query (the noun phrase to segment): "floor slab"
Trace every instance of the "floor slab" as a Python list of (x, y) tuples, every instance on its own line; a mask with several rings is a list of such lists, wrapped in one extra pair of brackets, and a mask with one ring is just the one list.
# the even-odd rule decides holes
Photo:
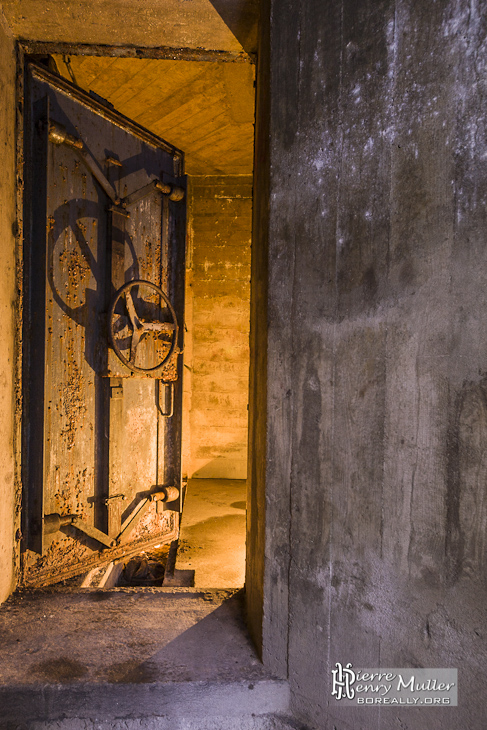
[(0, 724), (70, 717), (92, 717), (102, 720), (110, 718), (205, 714), (236, 715), (244, 713), (264, 714), (287, 711), (288, 685), (269, 675), (258, 659), (242, 618), (242, 591), (174, 589), (123, 589), (107, 590), (48, 590), (18, 593), (10, 598), (0, 609)]
[(246, 507), (246, 480), (205, 479), (190, 479), (188, 486), (184, 507), (176, 568), (180, 570), (195, 570), (195, 586), (210, 587), (237, 588), (244, 586), (245, 572)]
[(267, 676), (252, 645), (242, 618), (242, 594), (234, 591), (197, 591), (189, 589), (137, 589), (123, 588), (104, 591), (90, 590), (76, 592), (48, 590), (17, 593), (0, 607), (0, 683), (30, 684), (38, 682), (65, 682), (106, 681), (118, 683), (129, 682), (231, 680), (257, 678)]

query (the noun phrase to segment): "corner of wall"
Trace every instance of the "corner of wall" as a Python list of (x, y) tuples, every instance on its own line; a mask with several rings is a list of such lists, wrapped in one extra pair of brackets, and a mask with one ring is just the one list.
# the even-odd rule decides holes
[(2, 264), (0, 271), (0, 318), (2, 322), (2, 348), (0, 352), (0, 452), (2, 456), (0, 463), (0, 564), (2, 568), (0, 575), (0, 601), (5, 600), (15, 587), (15, 546), (14, 542), (15, 518), (15, 467), (14, 444), (15, 393), (14, 388), (16, 359), (15, 335), (16, 331), (16, 277), (15, 222), (16, 218), (15, 155), (16, 142), (15, 131), (15, 110), (16, 74), (15, 43), (0, 6), (0, 167), (2, 174), (0, 178), (0, 233)]
[(254, 161), (254, 186), (250, 312), (250, 362), (249, 407), (247, 529), (246, 583), (246, 610), (248, 627), (253, 640), (265, 663), (275, 674), (283, 674), (274, 661), (267, 661), (269, 654), (264, 636), (269, 634), (269, 611), (265, 609), (265, 601), (269, 598), (264, 591), (267, 546), (266, 533), (267, 417), (267, 391), (268, 377), (267, 338), (268, 260), (270, 148), (269, 143), (270, 127), (270, 31), (269, 26), (270, 2), (266, 1), (261, 4), (256, 86), (256, 107)]

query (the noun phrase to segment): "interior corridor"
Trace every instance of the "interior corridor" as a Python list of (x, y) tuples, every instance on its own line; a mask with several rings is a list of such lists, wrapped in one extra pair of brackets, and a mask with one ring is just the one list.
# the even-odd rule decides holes
[(183, 512), (176, 570), (194, 571), (194, 586), (206, 588), (243, 588), (245, 575), (246, 480), (206, 479), (191, 479), (188, 484), (187, 494)]

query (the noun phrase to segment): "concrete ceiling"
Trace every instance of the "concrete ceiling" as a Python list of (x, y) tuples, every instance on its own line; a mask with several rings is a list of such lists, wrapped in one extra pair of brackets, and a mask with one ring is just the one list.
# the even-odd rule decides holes
[[(112, 103), (115, 108), (186, 152), (186, 171), (193, 175), (216, 174), (251, 174), (253, 164), (254, 68), (248, 56), (256, 51), (258, 0), (81, 0), (69, 2), (63, 0), (3, 0), (0, 5), (14, 37), (31, 42), (70, 44), (54, 55), (59, 72), (71, 81), (73, 72), (77, 84), (88, 91), (92, 90)], [(191, 49), (196, 54), (207, 51), (225, 52), (237, 61), (216, 62), (205, 60), (169, 60), (158, 58), (134, 58), (134, 49)], [(123, 51), (114, 51), (114, 47), (128, 49), (133, 57), (114, 57), (114, 53), (123, 55)], [(77, 48), (76, 44), (97, 45), (96, 51)], [(70, 70), (64, 62), (66, 50), (69, 54)], [(52, 53), (57, 49), (51, 46), (47, 52)], [(102, 56), (105, 45), (108, 56)], [(98, 55), (76, 55), (94, 52)]]
[(184, 48), (197, 48), (252, 52), (256, 50), (258, 0), (132, 0), (78, 0), (74, 1), (58, 0), (2, 0), (0, 6), (15, 37), (29, 40), (59, 42), (155, 47), (164, 46)]
[[(92, 90), (112, 103), (116, 109), (184, 151), (186, 160), (186, 171), (192, 175), (219, 174), (251, 174), (253, 166), (254, 100), (254, 66), (249, 62), (218, 62), (69, 56), (69, 64), (77, 84), (88, 91)], [(67, 78), (72, 79), (62, 55), (54, 55), (60, 73)]]

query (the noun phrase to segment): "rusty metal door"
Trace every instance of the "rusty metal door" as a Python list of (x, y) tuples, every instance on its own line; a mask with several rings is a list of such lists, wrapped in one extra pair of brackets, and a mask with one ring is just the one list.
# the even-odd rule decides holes
[(104, 102), (34, 64), (28, 68), (25, 83), (25, 206), (23, 370), (23, 584), (43, 585), (81, 573), (100, 563), (175, 539), (178, 533), (181, 500), (181, 434), (185, 227), (185, 185), (183, 153), (120, 114)]

